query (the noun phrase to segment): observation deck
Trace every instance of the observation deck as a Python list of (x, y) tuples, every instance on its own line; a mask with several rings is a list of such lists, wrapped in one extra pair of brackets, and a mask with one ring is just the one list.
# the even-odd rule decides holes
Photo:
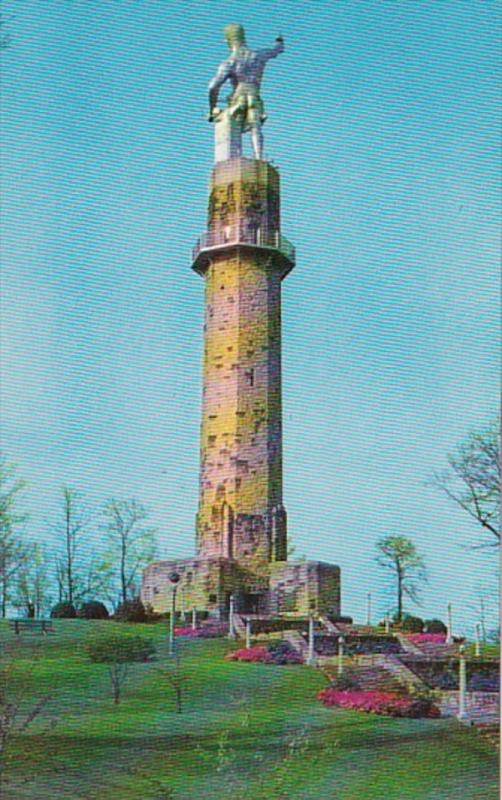
[(216, 231), (208, 231), (200, 236), (192, 250), (192, 269), (201, 275), (205, 273), (212, 255), (236, 248), (242, 248), (254, 250), (267, 251), (282, 263), (283, 270), (282, 279), (295, 267), (295, 247), (277, 230), (265, 229), (260, 227), (254, 228), (247, 225), (240, 226), (227, 226)]

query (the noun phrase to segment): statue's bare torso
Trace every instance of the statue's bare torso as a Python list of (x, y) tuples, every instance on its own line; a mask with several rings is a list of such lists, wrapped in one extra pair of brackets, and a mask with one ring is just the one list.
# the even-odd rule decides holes
[[(270, 60), (284, 51), (284, 43), (282, 37), (278, 37), (273, 48), (253, 51), (245, 45), (244, 32), (241, 26), (228, 26), (225, 30), (232, 51), (229, 57), (221, 63), (215, 76), (209, 84), (209, 120), (217, 122), (221, 119), (221, 115), (226, 113), (239, 122), (242, 132), (251, 131), (254, 153), (256, 158), (262, 158), (263, 138), (261, 127), (266, 117), (260, 93), (261, 82), (266, 64)], [(217, 106), (220, 87), (227, 81), (230, 83), (233, 90), (228, 100), (228, 107), (224, 112)], [(228, 35), (226, 29), (232, 29)]]

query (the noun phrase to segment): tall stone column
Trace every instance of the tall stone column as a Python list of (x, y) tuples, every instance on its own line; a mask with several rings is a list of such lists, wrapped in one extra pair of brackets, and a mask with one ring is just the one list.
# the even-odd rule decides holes
[(280, 234), (279, 172), (267, 162), (239, 157), (216, 163), (211, 176), (207, 231), (195, 247), (193, 268), (205, 278), (204, 365), (200, 458), (200, 493), (197, 520), (197, 551), (200, 558), (224, 557), (248, 565), (287, 560), (286, 515), (282, 499), (281, 318), (281, 281), (294, 265), (294, 250)]

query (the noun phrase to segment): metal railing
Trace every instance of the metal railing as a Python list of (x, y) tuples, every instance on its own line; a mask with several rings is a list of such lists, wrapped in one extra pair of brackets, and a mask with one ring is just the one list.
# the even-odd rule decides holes
[(200, 253), (213, 248), (243, 244), (277, 250), (291, 262), (295, 264), (295, 248), (279, 231), (261, 228), (250, 228), (246, 226), (228, 226), (215, 231), (208, 231), (199, 237), (191, 253), (194, 262)]

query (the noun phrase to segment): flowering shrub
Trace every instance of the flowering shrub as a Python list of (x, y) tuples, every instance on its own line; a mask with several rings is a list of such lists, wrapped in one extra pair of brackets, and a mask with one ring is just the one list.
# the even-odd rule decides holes
[(439, 709), (428, 699), (405, 697), (393, 693), (376, 691), (342, 691), (332, 688), (328, 688), (321, 691), (317, 696), (325, 705), (395, 717), (410, 717), (415, 718), (422, 717), (435, 718), (440, 716)]
[(199, 633), (199, 629), (194, 629), (190, 626), (184, 626), (180, 627), (175, 627), (174, 631), (176, 636), (180, 636), (197, 637)]
[(240, 649), (229, 653), (224, 657), (228, 660), (252, 663), (272, 663), (272, 656), (267, 647), (261, 645), (257, 645), (252, 647)]
[(443, 633), (411, 633), (413, 634), (408, 634), (406, 638), (411, 642), (415, 644), (429, 643), (434, 644), (444, 644), (446, 640), (446, 635)]
[(208, 623), (195, 629), (190, 626), (175, 627), (175, 635), (196, 638), (215, 638), (225, 636), (228, 632), (228, 626), (224, 623), (218, 623)]
[(279, 665), (304, 663), (302, 657), (289, 646), (287, 642), (279, 642), (268, 646), (262, 645), (256, 645), (250, 648), (245, 648), (228, 653), (225, 658), (229, 660), (253, 663), (262, 663)]

